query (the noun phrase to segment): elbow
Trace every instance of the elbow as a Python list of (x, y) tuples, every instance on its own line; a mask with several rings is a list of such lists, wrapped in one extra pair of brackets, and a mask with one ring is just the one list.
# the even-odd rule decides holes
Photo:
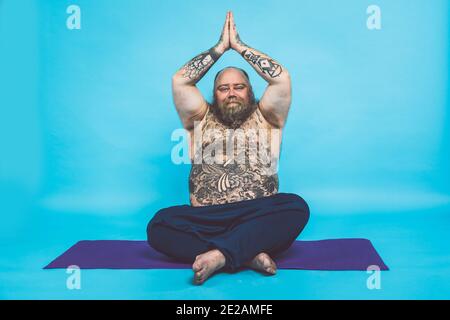
[(184, 77), (183, 75), (178, 72), (172, 76), (172, 84), (173, 86), (178, 85), (194, 85), (195, 83), (191, 82), (193, 81), (189, 79)]
[(281, 73), (274, 77), (269, 80), (269, 84), (280, 85), (290, 85), (291, 81), (291, 79), (290, 75), (286, 69), (282, 69)]
[(178, 72), (176, 73), (172, 76), (172, 84), (175, 84), (180, 83), (182, 78), (181, 79), (181, 74), (180, 76)]
[(172, 76), (172, 81), (175, 82), (179, 82), (185, 80), (184, 75), (185, 72), (184, 71), (182, 67), (181, 69), (177, 70)]
[(285, 68), (280, 75), (280, 76), (279, 80), (283, 82), (289, 82), (289, 83), (291, 82), (291, 78), (289, 73)]

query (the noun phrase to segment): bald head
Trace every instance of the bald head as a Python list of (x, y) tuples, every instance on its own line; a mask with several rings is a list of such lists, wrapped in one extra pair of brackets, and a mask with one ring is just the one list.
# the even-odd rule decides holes
[(217, 73), (214, 79), (214, 88), (216, 88), (217, 81), (220, 80), (221, 76), (225, 73), (238, 74), (240, 74), (242, 79), (242, 80), (247, 82), (247, 85), (251, 86), (250, 82), (249, 77), (246, 71), (242, 69), (237, 67), (229, 66), (230, 67), (226, 67), (218, 72)]

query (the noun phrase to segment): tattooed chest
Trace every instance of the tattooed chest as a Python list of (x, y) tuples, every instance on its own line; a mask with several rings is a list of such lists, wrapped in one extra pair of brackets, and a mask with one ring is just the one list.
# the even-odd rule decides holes
[(278, 155), (271, 147), (271, 138), (257, 132), (249, 135), (247, 129), (243, 134), (236, 136), (228, 132), (221, 138), (220, 134), (213, 137), (207, 136), (198, 144), (189, 177), (189, 188), (192, 205), (205, 205), (220, 204), (258, 198), (278, 193), (278, 178), (277, 171)]

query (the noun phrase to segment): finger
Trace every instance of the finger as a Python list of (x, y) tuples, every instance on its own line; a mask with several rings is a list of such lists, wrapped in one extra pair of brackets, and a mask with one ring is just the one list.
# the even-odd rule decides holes
[(233, 32), (233, 26), (232, 28), (233, 24), (232, 15), (230, 12), (229, 28), (230, 36)]
[(229, 23), (229, 15), (227, 12), (226, 18), (223, 29), (223, 31), (226, 31), (227, 28)]
[(222, 31), (221, 36), (221, 40), (223, 40), (227, 41), (229, 32), (229, 25), (228, 12), (227, 15)]
[(233, 28), (233, 30), (237, 29), (235, 27), (234, 16), (232, 12), (230, 12), (230, 28)]

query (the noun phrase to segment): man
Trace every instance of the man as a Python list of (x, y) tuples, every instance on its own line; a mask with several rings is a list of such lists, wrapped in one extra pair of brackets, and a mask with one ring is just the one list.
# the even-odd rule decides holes
[[(291, 86), (290, 77), (286, 69), (267, 55), (243, 43), (237, 32), (232, 12), (228, 12), (219, 42), (215, 46), (195, 57), (182, 67), (173, 77), (172, 83), (174, 103), (185, 129), (189, 132), (192, 166), (189, 179), (190, 205), (173, 206), (157, 212), (147, 227), (148, 242), (154, 249), (180, 260), (193, 263), (194, 283), (201, 284), (214, 273), (222, 269), (234, 271), (242, 267), (248, 267), (269, 275), (275, 274), (277, 267), (272, 256), (287, 249), (302, 231), (309, 218), (309, 206), (300, 196), (288, 193), (278, 193), (278, 180), (277, 169), (282, 129), (285, 124), (291, 101)], [(221, 56), (230, 48), (236, 51), (269, 83), (259, 103), (255, 99), (248, 75), (244, 70), (230, 66), (218, 72), (214, 81), (214, 98), (211, 104), (207, 103), (195, 85)]]

